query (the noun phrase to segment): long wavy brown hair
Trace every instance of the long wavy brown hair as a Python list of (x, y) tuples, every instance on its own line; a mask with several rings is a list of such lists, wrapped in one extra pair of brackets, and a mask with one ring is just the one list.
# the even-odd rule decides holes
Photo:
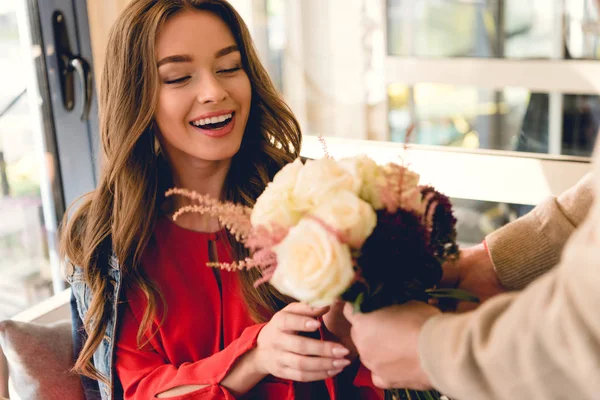
[[(230, 4), (222, 0), (133, 0), (119, 17), (110, 33), (100, 89), (100, 126), (103, 154), (102, 161), (103, 167), (97, 189), (84, 196), (80, 206), (68, 220), (63, 221), (61, 248), (71, 269), (77, 266), (83, 269), (85, 281), (92, 293), (92, 299), (83, 322), (88, 335), (73, 370), (94, 379), (107, 381), (92, 364), (92, 357), (103, 339), (112, 305), (108, 300), (114, 291), (108, 276), (108, 256), (113, 251), (119, 259), (123, 282), (139, 287), (146, 295), (148, 305), (138, 333), (139, 342), (157, 314), (157, 301), (165, 302), (156, 284), (148, 279), (140, 268), (141, 256), (149, 242), (164, 199), (164, 193), (172, 181), (168, 164), (158, 148), (152, 127), (159, 94), (159, 80), (155, 57), (155, 43), (158, 31), (170, 17), (185, 9), (209, 11), (221, 18), (229, 27), (241, 52), (244, 68), (251, 82), (252, 94), (250, 113), (240, 151), (234, 156), (225, 184), (225, 199), (251, 206), (273, 176), (282, 166), (298, 157), (301, 144), (300, 127), (293, 114), (279, 96), (258, 56), (246, 25)], [(240, 274), (242, 293), (251, 315), (258, 322), (266, 321), (289, 301), (269, 285), (262, 285), (258, 290), (252, 287), (260, 272), (252, 270)], [(245, 249), (230, 238), (235, 257), (246, 257)]]

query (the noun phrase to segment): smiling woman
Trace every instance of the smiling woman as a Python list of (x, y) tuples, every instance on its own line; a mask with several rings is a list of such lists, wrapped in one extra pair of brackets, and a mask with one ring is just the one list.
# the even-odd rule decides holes
[[(214, 271), (204, 266), (209, 262), (227, 262), (247, 256), (245, 250), (223, 231), (217, 219), (190, 214), (173, 221), (170, 214), (185, 205), (184, 199), (165, 199), (165, 190), (172, 185), (250, 206), (279, 169), (299, 156), (301, 134), (297, 121), (277, 94), (254, 49), (246, 26), (228, 2), (220, 0), (134, 0), (118, 19), (109, 38), (102, 82), (100, 118), (105, 164), (98, 188), (89, 194), (63, 230), (64, 251), (71, 265), (69, 276), (77, 307), (73, 316), (79, 357), (74, 370), (93, 380), (85, 380), (89, 398), (116, 398), (230, 399), (242, 396), (247, 399), (380, 398), (381, 392), (373, 388), (367, 372), (331, 332), (336, 329), (319, 320), (329, 309), (313, 309), (292, 301), (267, 285), (255, 290), (252, 283), (258, 279), (256, 270), (238, 274)], [(314, 332), (313, 339), (297, 333)]]
[[(177, 14), (168, 20), (162, 28), (156, 43), (156, 56), (160, 81), (159, 98), (155, 115), (157, 135), (172, 167), (178, 172), (175, 176), (187, 175), (194, 170), (190, 163), (190, 157), (198, 161), (203, 160), (210, 162), (224, 160), (225, 167), (240, 148), (250, 109), (252, 93), (250, 81), (242, 65), (242, 57), (232, 33), (222, 19), (207, 11), (190, 11)], [(187, 187), (193, 183), (174, 181), (177, 186)], [(197, 40), (208, 37), (212, 40)], [(182, 157), (173, 157), (176, 152)], [(232, 116), (225, 121), (225, 116)]]

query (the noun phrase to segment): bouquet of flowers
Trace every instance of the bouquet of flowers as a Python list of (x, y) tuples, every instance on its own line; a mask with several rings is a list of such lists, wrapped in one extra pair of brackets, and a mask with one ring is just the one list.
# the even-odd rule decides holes
[[(476, 301), (472, 296), (456, 290), (435, 288), (442, 276), (442, 263), (458, 257), (454, 216), (449, 199), (431, 187), (419, 185), (419, 175), (402, 165), (392, 163), (382, 166), (366, 156), (335, 160), (328, 157), (303, 162), (299, 159), (279, 171), (252, 208), (223, 202), (182, 189), (170, 189), (166, 196), (181, 195), (194, 200), (193, 204), (178, 210), (173, 219), (185, 212), (207, 213), (219, 218), (232, 234), (250, 250), (251, 257), (231, 264), (215, 263), (208, 266), (232, 270), (259, 268), (263, 276), (255, 285), (268, 283), (284, 294), (317, 307), (329, 305), (339, 298), (353, 303), (357, 312), (369, 312), (380, 308), (413, 300), (428, 301), (433, 298), (449, 298)], [(393, 390), (387, 394), (398, 399), (440, 399), (440, 393)]]

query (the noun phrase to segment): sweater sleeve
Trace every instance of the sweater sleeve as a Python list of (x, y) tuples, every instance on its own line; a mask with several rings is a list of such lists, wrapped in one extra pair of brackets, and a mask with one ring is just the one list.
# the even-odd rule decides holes
[(490, 255), (501, 283), (509, 290), (519, 290), (523, 288), (557, 264), (564, 246), (573, 231), (581, 224), (588, 212), (592, 203), (593, 195), (591, 174), (587, 174), (579, 183), (559, 196), (548, 198), (526, 215), (487, 236), (486, 240)]
[(234, 400), (233, 396), (226, 388), (219, 385), (237, 360), (247, 352), (255, 347), (258, 335), (264, 324), (253, 325), (245, 329), (241, 336), (220, 352), (201, 360), (177, 365), (170, 364), (163, 354), (154, 347), (155, 339), (139, 348), (137, 340), (137, 332), (139, 324), (128, 306), (124, 311), (118, 338), (115, 349), (116, 355), (115, 367), (124, 391), (124, 399), (149, 399), (154, 398), (161, 393), (179, 386), (192, 385), (205, 385), (202, 389), (186, 394), (169, 398), (173, 400), (220, 399)]
[[(600, 256), (598, 252), (600, 245), (600, 218), (596, 218), (585, 223), (569, 241), (560, 264), (549, 273), (535, 281), (520, 293), (511, 293), (494, 297), (472, 312), (459, 315), (442, 315), (433, 318), (426, 323), (419, 339), (419, 349), (422, 366), (435, 387), (449, 396), (463, 400), (478, 399), (510, 400), (515, 399), (541, 400), (546, 399), (571, 399), (586, 400), (597, 399), (600, 392), (600, 320), (597, 315), (600, 302)], [(594, 213), (600, 217), (600, 209)]]

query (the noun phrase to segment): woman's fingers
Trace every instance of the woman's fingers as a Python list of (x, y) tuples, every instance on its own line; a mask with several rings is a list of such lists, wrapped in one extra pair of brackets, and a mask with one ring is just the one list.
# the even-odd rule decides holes
[(301, 355), (310, 356), (342, 358), (349, 354), (349, 350), (337, 343), (317, 340), (292, 334), (284, 334), (278, 344), (278, 345), (281, 350)]
[(297, 303), (292, 303), (276, 314), (272, 319), (278, 329), (284, 332), (312, 332), (319, 328), (321, 324), (316, 318), (325, 314), (329, 311), (330, 307), (313, 308), (306, 304), (295, 302)]
[(336, 375), (350, 363), (344, 357), (350, 353), (348, 349), (337, 343), (318, 340), (303, 336), (307, 332), (315, 332), (321, 324), (317, 319), (329, 311), (331, 307), (313, 308), (303, 303), (291, 303), (285, 308), (275, 314), (271, 320), (263, 329), (257, 339), (257, 346), (260, 356), (260, 364), (266, 372), (281, 378), (302, 382), (316, 381), (325, 379)]
[(345, 368), (351, 363), (349, 360), (329, 357), (315, 357), (305, 356), (288, 352), (282, 352), (279, 362), (280, 361), (283, 367), (306, 372), (323, 372), (332, 371)]
[(283, 332), (312, 332), (319, 328), (321, 324), (317, 319), (289, 312), (279, 312), (273, 317), (273, 321), (278, 329)]
[(325, 314), (329, 311), (330, 307), (329, 306), (317, 308), (312, 307), (305, 303), (294, 302), (287, 305), (282, 311), (306, 316), (315, 318), (321, 316)]
[(298, 382), (307, 382), (320, 381), (334, 376), (338, 374), (342, 371), (341, 369), (337, 370), (326, 371), (320, 372), (311, 372), (301, 371), (286, 367), (284, 367), (281, 372), (281, 378), (287, 379)]

